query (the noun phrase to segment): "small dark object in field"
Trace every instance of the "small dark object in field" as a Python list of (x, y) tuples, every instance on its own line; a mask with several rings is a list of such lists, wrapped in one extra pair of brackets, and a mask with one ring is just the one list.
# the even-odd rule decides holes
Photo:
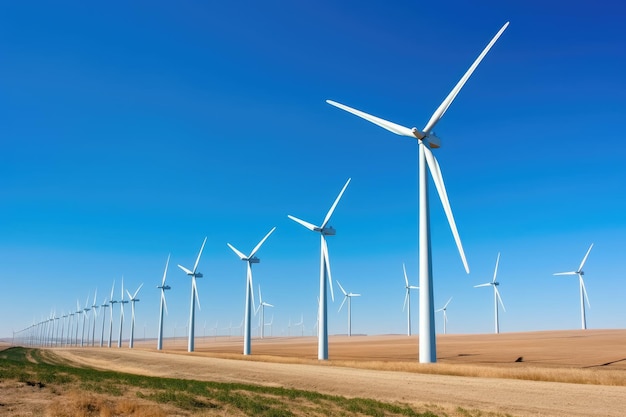
[(39, 381), (39, 382), (26, 381), (26, 383), (28, 386), (32, 386), (35, 387), (35, 386), (39, 388), (44, 388), (45, 386), (45, 384)]
[(514, 361), (517, 362), (523, 362), (523, 357), (519, 356), (521, 357), (519, 357)]

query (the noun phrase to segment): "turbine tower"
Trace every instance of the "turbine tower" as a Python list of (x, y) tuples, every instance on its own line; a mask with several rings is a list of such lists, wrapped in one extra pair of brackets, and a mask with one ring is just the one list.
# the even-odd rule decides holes
[(318, 329), (318, 360), (328, 360), (328, 342), (327, 319), (327, 300), (326, 295), (327, 281), (331, 291), (331, 298), (334, 302), (334, 296), (327, 244), (326, 240), (326, 236), (332, 236), (336, 234), (336, 230), (327, 225), (338, 203), (352, 178), (349, 178), (326, 215), (321, 225), (317, 226), (290, 215), (288, 217), (303, 226), (312, 231), (320, 233), (320, 240), (321, 244), (320, 255), (320, 289), (318, 307), (318, 318), (319, 322)]
[(407, 312), (407, 335), (411, 337), (411, 313), (410, 306), (411, 308), (410, 297), (410, 290), (415, 289), (419, 289), (419, 287), (410, 285), (408, 279), (406, 271), (405, 265), (403, 262), (403, 269), (405, 281), (405, 285), (406, 293), (403, 308), (403, 312), (406, 308)]
[(441, 308), (435, 311), (438, 312), (442, 311), (443, 313), (443, 334), (446, 334), (446, 327), (448, 319), (447, 320), (447, 315), (446, 311), (447, 307), (451, 301), (452, 299), (452, 297), (451, 297), (442, 308)]
[(466, 272), (469, 273), (469, 269), (447, 195), (440, 168), (438, 163), (430, 149), (440, 148), (440, 140), (435, 134), (433, 130), (435, 126), (443, 116), (461, 89), (484, 57), (508, 26), (507, 21), (482, 52), (433, 114), (428, 122), (421, 131), (415, 127), (411, 129), (388, 121), (327, 99), (327, 103), (351, 113), (398, 135), (410, 137), (417, 140), (419, 149), (418, 156), (419, 182), (419, 265), (420, 311), (419, 358), (420, 363), (436, 363), (436, 344), (434, 320), (432, 267), (431, 262), (430, 228), (426, 164), (429, 168), (453, 234)]
[(552, 275), (577, 275), (579, 279), (580, 294), (581, 316), (582, 328), (583, 330), (587, 328), (586, 321), (586, 313), (585, 309), (584, 300), (585, 298), (587, 300), (587, 304), (590, 309), (590, 304), (584, 283), (583, 276), (584, 274), (583, 267), (591, 250), (593, 246), (593, 242), (589, 248), (581, 263), (579, 267), (576, 271), (556, 273)]
[(260, 336), (262, 340), (264, 337), (264, 328), (266, 324), (264, 320), (264, 308), (267, 307), (273, 307), (275, 306), (266, 302), (262, 299), (261, 289), (260, 285), (258, 286), (259, 292), (259, 305), (255, 314), (260, 310), (261, 313), (260, 318)]
[(104, 333), (106, 317), (106, 308), (110, 307), (110, 306), (106, 298), (106, 296), (104, 300), (103, 299), (103, 304), (100, 306), (102, 311), (102, 327), (101, 332), (100, 347), (103, 347), (104, 341)]
[(95, 337), (96, 323), (98, 314), (97, 309), (99, 307), (97, 304), (97, 288), (94, 295), (93, 303), (91, 307), (93, 314), (92, 336), (91, 346), (93, 347), (95, 344)]
[(493, 277), (492, 281), (487, 283), (476, 285), (474, 286), (475, 288), (482, 287), (492, 286), (494, 291), (494, 299), (495, 329), (495, 333), (499, 335), (499, 320), (498, 301), (499, 301), (504, 311), (506, 311), (498, 289), (499, 284), (496, 280), (499, 262), (500, 257), (500, 253), (498, 253)]
[(360, 294), (353, 293), (351, 292), (347, 293), (343, 287), (341, 285), (339, 281), (337, 281), (337, 283), (341, 290), (344, 295), (344, 298), (342, 302), (338, 311), (339, 312), (340, 312), (347, 299), (348, 303), (348, 335), (350, 338), (351, 334), (351, 298), (354, 297), (358, 297), (362, 295)]
[(140, 301), (137, 297), (138, 292), (142, 288), (143, 284), (143, 282), (137, 289), (133, 295), (131, 296), (130, 292), (126, 291), (130, 301), (131, 305), (131, 331), (129, 344), (129, 348), (133, 348), (134, 346), (134, 339), (135, 317), (135, 303), (139, 301)]
[(118, 348), (121, 348), (122, 344), (123, 329), (124, 313), (124, 304), (128, 303), (128, 301), (124, 300), (124, 284), (123, 279), (122, 277), (121, 292), (121, 300), (117, 302), (120, 304), (120, 320), (119, 335), (117, 345)]
[(160, 306), (159, 321), (159, 327), (157, 345), (157, 350), (162, 350), (163, 342), (163, 311), (167, 312), (167, 308), (165, 295), (165, 291), (171, 289), (170, 285), (165, 285), (166, 278), (170, 257), (170, 255), (168, 255), (164, 272), (161, 285), (156, 287), (161, 290)]
[(196, 282), (196, 278), (204, 277), (202, 273), (197, 272), (197, 269), (200, 258), (207, 239), (206, 236), (197, 257), (193, 270), (188, 269), (179, 264), (178, 267), (186, 273), (187, 275), (192, 277), (190, 316), (188, 330), (188, 352), (194, 352), (194, 348), (195, 312), (195, 305), (194, 301), (198, 303), (198, 308), (200, 308), (200, 304), (198, 296)]
[(112, 287), (111, 294), (109, 300), (110, 306), (111, 304), (110, 315), (110, 321), (109, 332), (108, 347), (111, 348), (112, 346), (112, 341), (113, 321), (113, 305), (118, 302), (117, 301), (113, 299), (115, 282), (114, 280)]
[[(87, 319), (88, 313), (90, 309), (88, 305), (89, 296), (88, 296), (85, 303), (85, 307), (83, 309), (83, 321), (81, 337), (81, 347), (85, 346), (84, 345), (85, 327)], [(88, 344), (89, 336), (89, 326), (87, 323), (87, 342)]]
[(247, 274), (245, 298), (244, 327), (244, 355), (251, 355), (251, 312), (254, 308), (252, 273), (252, 264), (261, 262), (255, 255), (265, 241), (274, 231), (277, 227), (273, 227), (254, 248), (248, 256), (245, 255), (228, 242), (228, 246), (241, 260), (246, 262), (247, 266)]

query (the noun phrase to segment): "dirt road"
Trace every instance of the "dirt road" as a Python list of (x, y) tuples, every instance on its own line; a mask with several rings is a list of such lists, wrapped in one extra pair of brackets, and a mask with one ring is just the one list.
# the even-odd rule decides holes
[(197, 379), (225, 382), (237, 382), (286, 387), (352, 397), (363, 397), (393, 402), (397, 401), (418, 406), (435, 405), (450, 415), (459, 415), (454, 411), (458, 406), (468, 410), (475, 409), (519, 416), (625, 416), (626, 387), (577, 384), (420, 374), (404, 372), (370, 370), (341, 367), (324, 364), (291, 364), (222, 359), (190, 354), (185, 355), (142, 350), (78, 349), (60, 349), (55, 352), (67, 360), (99, 368), (154, 376)]

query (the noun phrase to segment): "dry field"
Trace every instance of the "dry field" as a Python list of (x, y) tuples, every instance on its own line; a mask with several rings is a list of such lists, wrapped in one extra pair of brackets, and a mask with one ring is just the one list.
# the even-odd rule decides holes
[(472, 416), (501, 415), (524, 416), (624, 416), (626, 407), (626, 330), (589, 330), (577, 331), (514, 333), (495, 335), (447, 335), (438, 337), (438, 365), (421, 365), (417, 363), (417, 337), (397, 336), (330, 336), (329, 349), (330, 361), (321, 363), (316, 360), (317, 345), (315, 337), (271, 338), (253, 340), (251, 357), (243, 358), (241, 337), (196, 338), (196, 353), (186, 353), (186, 340), (165, 340), (165, 352), (156, 352), (155, 341), (136, 342), (136, 349), (66, 348), (53, 349), (55, 353), (72, 362), (99, 368), (145, 375), (226, 382), (239, 382), (308, 390), (331, 394), (405, 403), (451, 416), (471, 415), (457, 408), (472, 410)]

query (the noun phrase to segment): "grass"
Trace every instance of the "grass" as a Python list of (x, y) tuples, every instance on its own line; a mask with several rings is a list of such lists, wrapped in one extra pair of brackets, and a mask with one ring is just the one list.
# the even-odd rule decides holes
[[(68, 416), (134, 416), (199, 415), (247, 415), (271, 417), (276, 416), (390, 416), (437, 417), (446, 414), (436, 414), (429, 409), (418, 410), (406, 404), (388, 403), (362, 398), (348, 398), (309, 391), (235, 383), (224, 383), (152, 377), (73, 366), (64, 362), (50, 351), (15, 347), (0, 352), (0, 383), (11, 381), (18, 382), (20, 387), (29, 387), (31, 395), (49, 392), (54, 395), (45, 408), (43, 415), (63, 417)], [(26, 390), (15, 395), (23, 395)]]

